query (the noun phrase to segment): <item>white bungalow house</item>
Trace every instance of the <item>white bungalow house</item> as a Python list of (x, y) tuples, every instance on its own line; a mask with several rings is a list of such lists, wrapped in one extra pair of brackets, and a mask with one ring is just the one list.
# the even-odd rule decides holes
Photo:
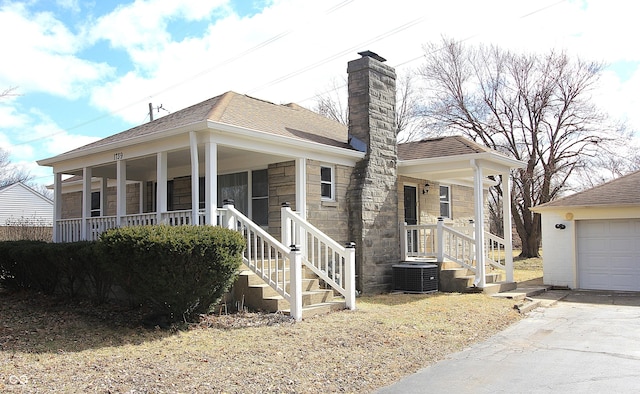
[[(521, 167), (521, 163), (456, 136), (397, 145), (395, 131), (395, 71), (373, 52), (361, 52), (361, 58), (349, 62), (349, 128), (294, 104), (279, 105), (230, 91), (177, 112), (37, 163), (54, 168), (54, 241), (61, 242), (95, 238), (107, 228), (152, 223), (229, 226), (244, 231), (248, 245), (244, 262), (291, 304), (292, 313), (301, 306), (299, 272), (293, 268), (298, 260), (345, 297), (347, 307), (355, 308), (355, 292), (376, 293), (391, 290), (393, 264), (412, 259), (431, 258), (453, 261), (473, 271), (477, 288), (486, 287), (485, 269), (492, 264), (506, 271), (506, 280), (512, 281), (511, 253), (503, 260), (489, 261), (486, 245), (511, 250), (511, 233), (501, 240), (485, 234), (485, 190), (494, 182), (487, 176), (496, 175), (508, 181), (511, 168)], [(292, 264), (291, 286), (287, 275), (271, 274), (282, 265)], [(470, 219), (479, 224), (468, 232), (452, 229), (455, 224), (468, 224)], [(511, 229), (509, 204), (504, 204), (504, 229)], [(507, 181), (501, 187), (507, 199), (511, 193)], [(63, 175), (75, 176), (63, 182)]]
[(631, 291), (640, 291), (640, 193), (640, 170), (596, 187), (532, 208), (533, 211), (541, 214), (542, 228), (543, 263), (543, 279), (545, 284), (563, 287), (598, 290)]

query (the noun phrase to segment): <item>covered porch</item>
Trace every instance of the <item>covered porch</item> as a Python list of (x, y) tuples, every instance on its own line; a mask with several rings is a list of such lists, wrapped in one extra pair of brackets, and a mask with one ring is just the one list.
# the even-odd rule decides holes
[[(399, 150), (399, 154), (405, 156), (408, 160), (400, 160), (398, 164), (398, 173), (402, 176), (427, 180), (432, 183), (465, 186), (473, 190), (472, 201), (474, 215), (463, 223), (450, 221), (447, 224), (442, 216), (430, 221), (420, 216), (414, 224), (405, 222), (401, 227), (402, 257), (405, 261), (430, 259), (440, 263), (451, 262), (472, 271), (475, 277), (473, 283), (474, 287), (483, 288), (487, 286), (487, 275), (489, 270), (498, 270), (504, 273), (504, 277), (507, 282), (513, 282), (513, 272), (510, 173), (512, 169), (522, 167), (523, 163), (499, 154), (461, 138), (449, 137), (442, 140), (442, 148), (451, 151), (451, 156), (438, 152), (433, 157), (415, 158), (411, 157), (411, 149)], [(509, 202), (501, 204), (502, 226), (504, 230), (504, 237), (490, 233), (488, 224), (487, 195), (489, 187), (500, 187), (503, 201)], [(426, 193), (429, 185), (425, 183), (423, 193)], [(456, 143), (464, 145), (456, 148)]]

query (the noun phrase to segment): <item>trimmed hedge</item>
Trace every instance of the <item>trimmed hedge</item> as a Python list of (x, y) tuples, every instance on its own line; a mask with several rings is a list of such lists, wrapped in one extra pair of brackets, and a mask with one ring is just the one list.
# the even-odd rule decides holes
[(245, 241), (240, 233), (225, 228), (209, 226), (141, 226), (112, 229), (102, 234), (99, 244), (105, 263), (115, 278), (117, 283), (128, 293), (140, 301), (151, 306), (155, 313), (165, 315), (170, 322), (193, 320), (199, 314), (209, 312), (211, 305), (217, 303), (232, 284), (242, 260), (242, 252), (245, 246)]
[(219, 227), (205, 226), (165, 226), (161, 225), (119, 228), (104, 232), (98, 242), (50, 243), (35, 241), (10, 241), (0, 242), (0, 284), (7, 289), (30, 289), (48, 294), (61, 293), (71, 297), (84, 296), (103, 303), (113, 294), (114, 285), (123, 290), (130, 300), (150, 306), (154, 313), (169, 322), (191, 321), (199, 314), (209, 312), (210, 307), (217, 302), (233, 283), (242, 259), (245, 242), (240, 233)]
[(0, 242), (0, 283), (6, 288), (15, 290), (20, 289), (30, 289), (48, 294), (61, 293), (74, 298), (80, 294), (88, 295), (101, 302), (107, 299), (111, 287), (110, 274), (104, 269), (94, 242), (57, 243), (59, 244), (25, 240), (23, 241), (10, 241)]

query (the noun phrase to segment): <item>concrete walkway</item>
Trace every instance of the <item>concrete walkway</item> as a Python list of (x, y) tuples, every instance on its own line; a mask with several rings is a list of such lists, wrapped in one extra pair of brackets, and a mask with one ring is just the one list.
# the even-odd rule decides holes
[[(554, 306), (536, 308), (524, 319), (486, 341), (475, 345), (413, 375), (409, 376), (393, 385), (381, 389), (376, 393), (552, 393), (633, 393), (640, 391), (640, 293), (618, 293), (587, 291), (555, 291), (561, 299)], [(550, 296), (547, 291), (539, 296)]]

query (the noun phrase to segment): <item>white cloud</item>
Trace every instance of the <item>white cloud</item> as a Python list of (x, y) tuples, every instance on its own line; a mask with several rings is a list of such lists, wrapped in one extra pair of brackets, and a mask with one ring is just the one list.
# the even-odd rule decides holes
[(7, 55), (0, 64), (0, 86), (18, 86), (22, 92), (43, 92), (69, 98), (77, 98), (88, 84), (99, 80), (111, 72), (111, 68), (106, 64), (93, 62), (78, 58), (75, 54), (81, 47), (82, 40), (69, 31), (67, 27), (52, 14), (48, 12), (30, 13), (22, 3), (9, 3), (0, 8), (0, 42), (0, 53)]

